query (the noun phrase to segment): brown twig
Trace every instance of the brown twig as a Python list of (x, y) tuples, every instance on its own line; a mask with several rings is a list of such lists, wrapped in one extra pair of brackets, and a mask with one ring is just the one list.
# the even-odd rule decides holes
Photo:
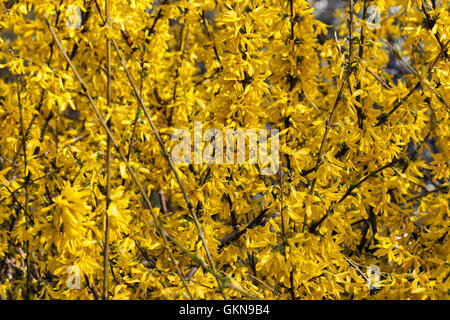
[(85, 281), (87, 282), (87, 285), (89, 289), (93, 295), (95, 300), (100, 300), (101, 298), (99, 294), (94, 285), (90, 285), (89, 280), (87, 276), (88, 275), (83, 276), (85, 277)]
[(442, 185), (439, 187), (432, 189), (434, 190), (427, 191), (423, 193), (413, 197), (407, 200), (407, 202), (414, 202), (432, 193), (441, 192), (441, 191), (448, 192), (449, 190), (449, 186), (448, 184), (446, 185)]
[(220, 250), (227, 246), (238, 239), (250, 229), (254, 228), (267, 222), (267, 217), (266, 212), (267, 214), (268, 209), (264, 209), (266, 210), (263, 210), (242, 229), (240, 227), (235, 229), (230, 233), (221, 239), (220, 244), (218, 248)]
[[(24, 174), (25, 196), (25, 208), (24, 212), (29, 213), (29, 181), (31, 173), (28, 170), (28, 166), (26, 146), (27, 144), (26, 142), (27, 138), (24, 134), (23, 111), (23, 107), (21, 101), (21, 97), (20, 86), (17, 81), (17, 94), (19, 110), (20, 122), (21, 146), (22, 146), (24, 166)], [(29, 240), (25, 240), (25, 248), (26, 278), (26, 282), (25, 299), (30, 299), (31, 295), (31, 281), (30, 258), (30, 244)], [(29, 220), (26, 216), (26, 223), (25, 227), (28, 232), (29, 226)]]
[(365, 70), (375, 78), (385, 89), (390, 90), (391, 88), (389, 84), (378, 76), (378, 75), (373, 72), (370, 68), (366, 67)]
[[(103, 254), (104, 254), (103, 261), (103, 292), (102, 296), (103, 300), (108, 300), (108, 275), (109, 253), (110, 253), (109, 246), (109, 216), (108, 211), (111, 201), (111, 139), (107, 135), (106, 167), (106, 199), (105, 222), (105, 234)], [(112, 92), (111, 83), (111, 42), (107, 35), (106, 45), (107, 69), (107, 109), (111, 108), (111, 96)], [(110, 9), (110, 0), (105, 0), (105, 18), (109, 29), (111, 28)], [(110, 118), (107, 123), (109, 130), (111, 130), (110, 123)]]

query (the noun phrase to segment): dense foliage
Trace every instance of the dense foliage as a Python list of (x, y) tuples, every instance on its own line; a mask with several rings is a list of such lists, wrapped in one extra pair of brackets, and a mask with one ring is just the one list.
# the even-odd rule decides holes
[[(449, 299), (449, 184), (450, 10), (448, 1), (412, 0), (345, 1), (345, 9), (336, 12), (341, 24), (334, 30), (315, 18), (314, 10), (307, 0), (162, 0), (152, 4), (139, 0), (101, 2), (97, 0), (12, 0), (0, 2), (0, 62), (5, 74), (0, 84), (0, 297), (11, 299), (191, 299), (254, 298), (277, 299)], [(170, 152), (177, 142), (170, 139), (174, 128), (193, 130), (194, 121), (202, 121), (203, 129), (276, 128), (280, 130), (280, 171), (274, 175), (260, 175), (260, 164), (172, 164)], [(381, 272), (379, 287), (367, 286), (369, 266), (377, 266)], [(81, 289), (70, 287), (73, 265), (80, 269)], [(373, 5), (380, 10), (375, 23), (371, 22)], [(393, 63), (400, 72), (391, 72)]]

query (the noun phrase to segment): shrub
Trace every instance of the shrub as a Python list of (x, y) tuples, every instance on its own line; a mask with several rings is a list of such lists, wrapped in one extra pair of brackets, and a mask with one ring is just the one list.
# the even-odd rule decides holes
[[(110, 5), (94, 0), (75, 1), (57, 0), (24, 1), (2, 1), (0, 24), (4, 36), (0, 44), (0, 60), (8, 74), (0, 84), (0, 179), (0, 297), (11, 299), (190, 299), (254, 298), (277, 299), (449, 299), (449, 273), (449, 125), (450, 65), (449, 60), (450, 20), (447, 1), (411, 0), (346, 1), (346, 7), (336, 13), (341, 23), (335, 30), (316, 19), (311, 4), (304, 0), (164, 1), (111, 1)], [(223, 164), (215, 163), (173, 164), (170, 152), (177, 142), (170, 138), (176, 127), (193, 133), (195, 120), (201, 122), (204, 129), (279, 129), (279, 171), (275, 174), (261, 175), (264, 163)]]

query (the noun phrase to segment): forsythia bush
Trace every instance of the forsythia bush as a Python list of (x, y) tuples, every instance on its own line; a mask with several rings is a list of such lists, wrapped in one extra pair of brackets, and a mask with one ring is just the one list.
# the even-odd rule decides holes
[[(448, 1), (424, 0), (349, 0), (337, 14), (340, 23), (335, 30), (315, 18), (314, 9), (307, 0), (213, 0), (147, 1), (53, 0), (0, 2), (0, 62), (5, 75), (0, 83), (0, 298), (5, 299), (255, 299), (449, 299), (449, 184), (450, 10)], [(261, 175), (262, 163), (227, 164), (213, 163), (173, 164), (170, 152), (178, 142), (170, 138), (176, 127), (193, 133), (195, 121), (200, 121), (204, 129), (263, 129), (268, 127), (279, 130), (279, 172), (271, 175)], [(379, 10), (374, 23), (373, 8)], [(393, 63), (400, 72), (391, 73)]]

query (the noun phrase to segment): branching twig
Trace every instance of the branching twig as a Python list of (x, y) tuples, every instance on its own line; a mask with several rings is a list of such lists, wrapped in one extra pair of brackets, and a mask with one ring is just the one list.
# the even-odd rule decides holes
[[(103, 299), (106, 300), (108, 299), (108, 275), (109, 253), (109, 216), (108, 211), (111, 201), (111, 139), (107, 135), (106, 167), (106, 199), (105, 222), (105, 235), (104, 244), (103, 277)], [(111, 42), (107, 35), (106, 45), (107, 69), (107, 109), (111, 108)], [(111, 28), (110, 9), (110, 0), (105, 0), (105, 11), (106, 21), (108, 25), (108, 28)], [(109, 130), (111, 130), (110, 125), (110, 119), (107, 123)], [(107, 112), (110, 110), (106, 110)]]
[[(379, 126), (387, 122), (389, 118), (403, 103), (407, 101), (410, 96), (421, 86), (422, 81), (422, 77), (421, 76), (421, 81), (420, 79), (412, 89), (402, 98), (396, 101), (396, 102), (391, 110), (387, 113), (383, 113), (379, 116), (378, 121), (375, 126)], [(433, 62), (429, 67), (426, 73), (428, 75), (429, 75), (436, 64), (443, 55), (443, 53), (450, 42), (450, 39), (445, 45), (443, 48), (441, 48), (440, 52)], [(448, 105), (445, 101), (443, 102), (447, 105)]]

